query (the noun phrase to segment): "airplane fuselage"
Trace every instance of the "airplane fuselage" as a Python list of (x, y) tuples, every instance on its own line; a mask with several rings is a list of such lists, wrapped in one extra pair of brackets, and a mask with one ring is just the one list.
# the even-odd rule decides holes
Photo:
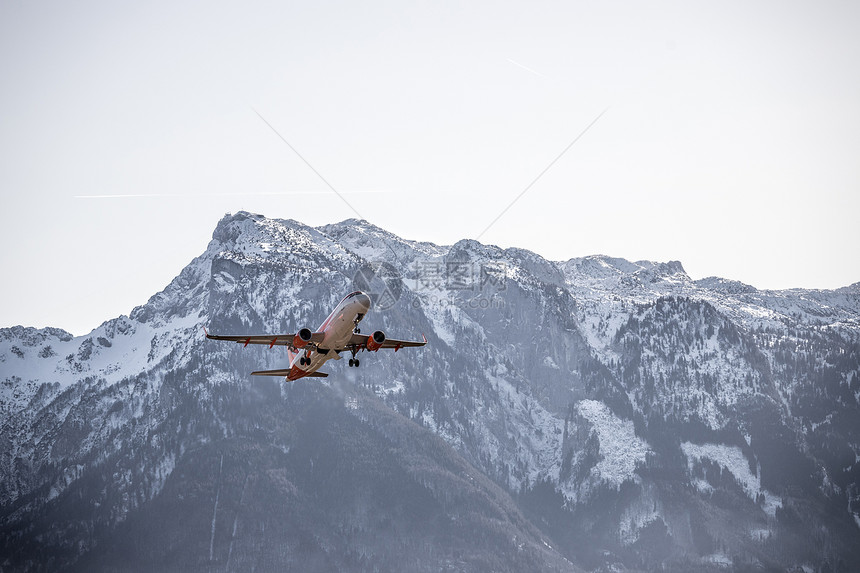
[[(316, 371), (327, 361), (331, 359), (339, 360), (341, 355), (330, 349), (337, 348), (343, 348), (350, 340), (354, 331), (371, 307), (371, 298), (363, 292), (356, 291), (343, 298), (328, 317), (316, 331), (325, 333), (323, 340), (318, 346), (318, 350), (299, 350), (297, 354), (290, 352), (290, 370), (287, 376), (288, 380), (295, 380)], [(307, 362), (302, 365), (303, 356)]]

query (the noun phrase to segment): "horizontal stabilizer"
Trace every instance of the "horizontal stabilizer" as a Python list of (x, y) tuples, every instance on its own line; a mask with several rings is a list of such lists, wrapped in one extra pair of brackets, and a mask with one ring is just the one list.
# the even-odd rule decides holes
[[(290, 373), (290, 369), (279, 369), (275, 370), (257, 371), (251, 373), (252, 375), (265, 376), (286, 376)], [(305, 375), (305, 376), (310, 377), (326, 377), (329, 375), (327, 373), (319, 372), (313, 372)]]
[(280, 369), (276, 370), (256, 371), (251, 373), (252, 375), (265, 376), (286, 376), (290, 373), (290, 369)]

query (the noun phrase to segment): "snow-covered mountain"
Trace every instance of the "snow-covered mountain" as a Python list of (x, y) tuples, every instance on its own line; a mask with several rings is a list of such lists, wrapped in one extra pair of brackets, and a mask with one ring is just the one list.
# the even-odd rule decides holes
[[(860, 283), (833, 291), (762, 291), (726, 278), (690, 279), (679, 262), (658, 263), (594, 256), (553, 263), (523, 249), (503, 249), (466, 239), (448, 247), (406, 240), (358, 219), (316, 228), (241, 212), (221, 220), (207, 249), (147, 303), (79, 338), (57, 329), (7, 328), (0, 330), (0, 524), (4, 570), (176, 569), (505, 570), (656, 569), (699, 571), (756, 568), (856, 571), (860, 563)], [(341, 297), (356, 286), (369, 291), (377, 304), (363, 325), (405, 338), (427, 335), (428, 347), (363, 359), (360, 370), (330, 361), (326, 381), (249, 379), (250, 370), (283, 367), (284, 350), (214, 343), (202, 337), (202, 327), (221, 333), (286, 332), (317, 326)]]

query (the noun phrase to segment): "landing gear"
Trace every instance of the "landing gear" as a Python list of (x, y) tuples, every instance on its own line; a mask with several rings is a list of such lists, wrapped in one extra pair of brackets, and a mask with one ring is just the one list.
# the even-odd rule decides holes
[(311, 364), (311, 360), (309, 356), (301, 356), (300, 359), (300, 365), (309, 365)]
[(348, 362), (349, 367), (359, 367), (360, 362), (356, 355), (363, 347), (356, 345), (352, 345), (347, 348), (351, 353), (351, 357)]

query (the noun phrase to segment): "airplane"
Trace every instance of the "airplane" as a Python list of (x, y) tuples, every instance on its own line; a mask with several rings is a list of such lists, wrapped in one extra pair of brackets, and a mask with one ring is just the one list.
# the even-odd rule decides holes
[(427, 344), (426, 336), (423, 341), (405, 341), (387, 338), (383, 331), (378, 330), (369, 335), (362, 335), (358, 326), (371, 307), (371, 298), (362, 291), (355, 291), (343, 298), (328, 317), (314, 333), (307, 328), (302, 328), (296, 333), (273, 335), (215, 335), (205, 332), (208, 339), (237, 342), (247, 348), (247, 344), (267, 344), (270, 349), (275, 345), (287, 347), (290, 368), (252, 372), (251, 375), (276, 376), (285, 376), (287, 380), (293, 381), (305, 377), (327, 377), (329, 374), (317, 371), (325, 362), (331, 359), (340, 360), (340, 352), (349, 351), (352, 355), (348, 363), (350, 367), (360, 367), (360, 361), (355, 355), (362, 350), (374, 351), (393, 348), (395, 352), (402, 348), (423, 346)]

